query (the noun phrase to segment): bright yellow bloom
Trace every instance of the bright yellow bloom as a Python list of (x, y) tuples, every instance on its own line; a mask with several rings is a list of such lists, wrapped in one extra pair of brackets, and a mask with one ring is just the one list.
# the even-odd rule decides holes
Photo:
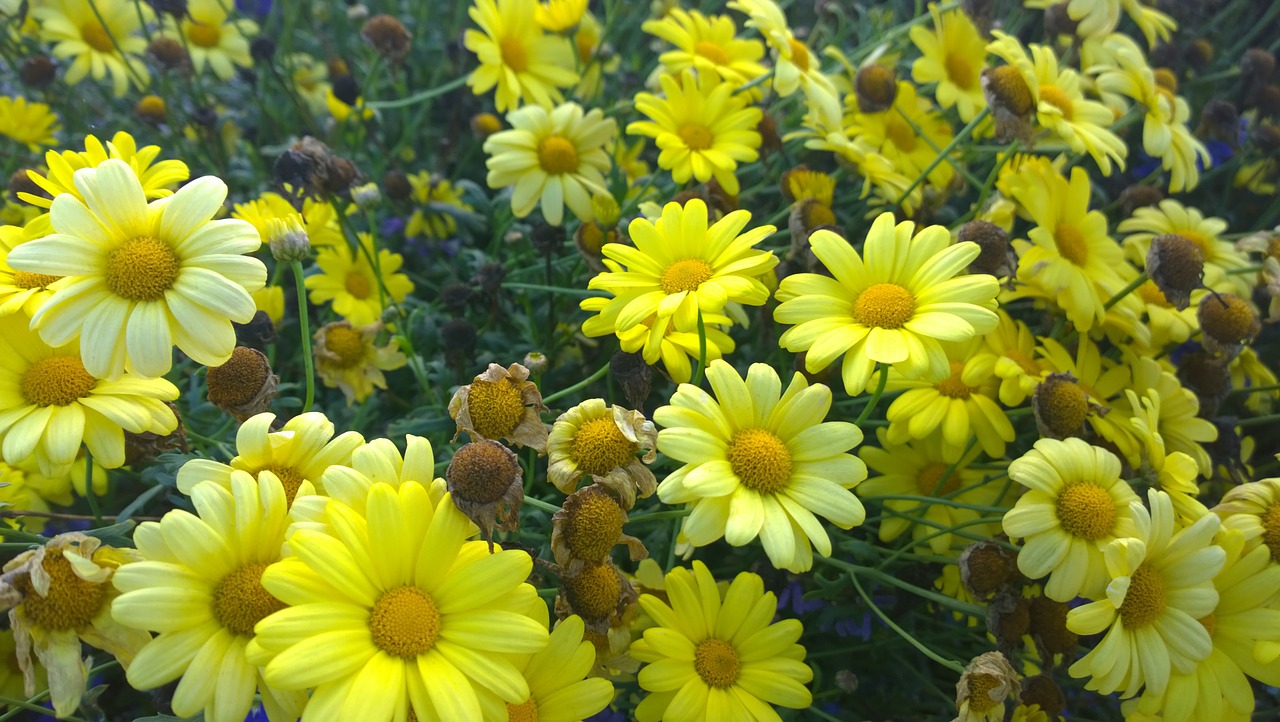
[(19, 226), (0, 226), (0, 316), (6, 316), (20, 311), (29, 318), (54, 294), (50, 287), (60, 278), (21, 271), (15, 271), (8, 266), (7, 257), (12, 250), (30, 239)]
[(261, 578), (266, 567), (279, 559), (289, 521), (283, 485), (273, 473), (261, 473), (256, 480), (247, 472), (233, 471), (229, 490), (213, 482), (201, 482), (191, 492), (196, 515), (180, 509), (168, 512), (159, 522), (144, 522), (133, 535), (143, 560), (120, 568), (112, 580), (121, 594), (112, 603), (112, 618), (127, 627), (159, 633), (140, 650), (127, 672), (128, 682), (137, 689), (152, 689), (180, 678), (171, 701), (175, 713), (188, 718), (201, 712), (211, 722), (242, 722), (253, 704), (255, 692), (260, 692), (269, 719), (275, 722), (295, 721), (305, 700), (305, 693), (286, 693), (271, 689), (263, 680), (261, 671), (247, 661), (245, 651), (257, 622), (285, 606), (262, 587)]
[(862, 432), (848, 422), (823, 422), (831, 406), (831, 392), (824, 384), (809, 385), (797, 372), (784, 394), (776, 370), (765, 364), (752, 364), (745, 381), (724, 361), (715, 361), (706, 369), (715, 399), (696, 387), (682, 383), (667, 405), (654, 412), (655, 421), (665, 428), (658, 435), (658, 451), (686, 464), (670, 474), (658, 487), (659, 498), (666, 504), (693, 504), (693, 512), (685, 520), (682, 533), (693, 547), (704, 546), (724, 537), (732, 546), (743, 546), (759, 536), (773, 566), (798, 573), (812, 568), (811, 542), (823, 557), (831, 554), (830, 538), (817, 520), (818, 514), (845, 530), (862, 523), (866, 515), (862, 505), (848, 490), (867, 477), (864, 463), (846, 452), (862, 441)]
[[(547, 647), (537, 653), (513, 655), (511, 659), (516, 668), (524, 675), (530, 690), (529, 700), (520, 705), (504, 705), (491, 700), (487, 703), (494, 706), (496, 711), (485, 719), (506, 719), (512, 722), (535, 719), (540, 722), (576, 722), (589, 718), (609, 705), (615, 693), (612, 683), (606, 679), (594, 676), (588, 677), (596, 659), (596, 649), (590, 641), (584, 639), (585, 627), (581, 617), (571, 615), (558, 623), (551, 633)], [(549, 626), (548, 604), (539, 599), (531, 603), (527, 615), (542, 627)], [(505, 718), (497, 714), (499, 709), (507, 714)]]
[(1034, 393), (1036, 387), (1047, 372), (1047, 368), (1036, 360), (1036, 339), (1028, 326), (1020, 320), (1014, 319), (1001, 309), (998, 313), (1000, 320), (997, 329), (983, 337), (987, 349), (997, 357), (994, 372), (1001, 379), (999, 397), (1001, 403), (1011, 408), (1021, 405), (1026, 398)]
[(813, 252), (833, 277), (804, 273), (790, 276), (782, 280), (776, 296), (782, 302), (773, 314), (777, 323), (794, 325), (778, 341), (790, 352), (806, 351), (806, 369), (819, 372), (843, 354), (842, 375), (847, 394), (862, 393), (877, 363), (893, 365), (907, 377), (941, 381), (948, 377), (950, 364), (940, 341), (964, 341), (995, 329), (997, 322), (995, 297), (1000, 287), (990, 274), (957, 277), (979, 253), (978, 245), (970, 242), (951, 245), (949, 232), (942, 226), (930, 226), (915, 234), (915, 224), (908, 221), (895, 225), (892, 213), (880, 214), (870, 228), (861, 255), (842, 237), (825, 229), (813, 233), (809, 240)]
[(249, 37), (258, 34), (257, 24), (247, 19), (231, 19), (226, 6), (219, 0), (189, 0), (186, 6), (188, 14), (180, 20), (176, 20), (170, 15), (165, 15), (165, 28), (162, 35), (172, 38), (180, 38), (185, 35), (184, 45), (189, 51), (192, 65), (196, 73), (203, 73), (206, 64), (221, 81), (230, 81), (235, 75), (237, 66), (246, 68), (254, 65), (249, 50)]
[(407, 364), (407, 359), (401, 352), (396, 341), (390, 339), (385, 346), (377, 346), (376, 339), (382, 324), (376, 323), (354, 328), (347, 320), (324, 325), (313, 334), (316, 372), (327, 388), (341, 388), (349, 405), (362, 402), (372, 394), (375, 387), (386, 389), (386, 380), (383, 372), (401, 368)]
[(805, 685), (812, 680), (812, 669), (804, 662), (805, 648), (796, 643), (803, 631), (802, 623), (792, 618), (770, 623), (778, 604), (774, 593), (764, 591), (762, 579), (754, 573), (742, 572), (722, 592), (705, 564), (694, 560), (692, 572), (680, 566), (665, 575), (668, 603), (646, 593), (638, 601), (656, 624), (631, 644), (630, 654), (647, 665), (638, 674), (639, 686), (650, 693), (635, 710), (636, 719), (642, 722), (676, 719), (780, 720), (772, 705), (801, 710), (812, 704), (812, 695)]
[(476, 0), (476, 5), (467, 12), (480, 29), (467, 29), (464, 35), (464, 46), (477, 55), (480, 65), (468, 78), (468, 84), (476, 95), (485, 93), (496, 86), (495, 104), (499, 112), (514, 110), (526, 99), (547, 108), (564, 100), (559, 88), (571, 86), (579, 80), (574, 68), (573, 49), (568, 39), (554, 35), (546, 35), (535, 21), (536, 4), (530, 0)]
[(459, 186), (446, 179), (437, 178), (425, 171), (408, 176), (412, 189), (411, 197), (415, 204), (414, 212), (408, 221), (404, 230), (406, 238), (414, 238), (421, 236), (434, 240), (443, 240), (456, 236), (458, 224), (455, 215), (466, 215), (474, 212), (474, 207), (464, 200), (463, 193)]
[(546, 31), (557, 33), (566, 31), (578, 24), (587, 10), (588, 0), (543, 0), (534, 9), (535, 18), (539, 26)]
[(796, 38), (789, 27), (783, 11), (774, 0), (731, 0), (726, 6), (750, 16), (745, 24), (760, 32), (774, 52), (774, 68), (773, 87), (779, 96), (785, 97), (802, 88), (807, 91), (816, 86), (827, 92), (834, 92), (834, 85), (821, 73), (819, 59), (807, 46)]
[(553, 226), (563, 224), (565, 204), (584, 223), (595, 219), (591, 196), (609, 194), (604, 175), (610, 168), (609, 147), (616, 133), (616, 121), (604, 118), (601, 109), (586, 111), (576, 103), (566, 103), (549, 110), (540, 106), (528, 105), (508, 114), (507, 120), (512, 128), (490, 135), (484, 143), (484, 151), (489, 154), (487, 184), (494, 190), (514, 185), (511, 201), (512, 211), (517, 218), (524, 218), (540, 205), (544, 219)]
[(725, 15), (707, 16), (695, 9), (687, 11), (681, 8), (674, 8), (662, 19), (646, 21), (642, 26), (643, 31), (666, 41), (676, 48), (662, 53), (659, 59), (664, 73), (678, 76), (686, 69), (692, 69), (699, 74), (708, 74), (739, 87), (767, 72), (760, 61), (764, 54), (764, 46), (758, 40), (737, 38), (733, 20)]
[(0, 96), (0, 135), (24, 145), (32, 152), (38, 152), (41, 146), (52, 146), (58, 144), (54, 134), (61, 130), (57, 117), (45, 103), (30, 103), (23, 97)]
[(986, 43), (966, 13), (958, 8), (942, 13), (934, 2), (928, 7), (934, 23), (932, 31), (923, 26), (913, 26), (909, 31), (910, 37), (922, 55), (912, 63), (912, 79), (918, 84), (937, 83), (934, 93), (939, 105), (944, 108), (955, 107), (962, 121), (970, 122), (985, 104), (980, 81), (981, 72), (985, 67)]
[(283, 319), (285, 311), (285, 305), (283, 289), (279, 286), (267, 286), (251, 294), (258, 311), (265, 313), (274, 325), (278, 326)]
[[(380, 320), (385, 303), (401, 303), (414, 289), (414, 285), (405, 274), (395, 272), (403, 265), (403, 257), (384, 248), (375, 250), (372, 235), (361, 232), (359, 236), (360, 249), (353, 250), (345, 243), (323, 250), (317, 255), (316, 264), (322, 272), (306, 277), (305, 282), (311, 302), (318, 305), (331, 302), (334, 311), (354, 326), (364, 326)], [(376, 254), (377, 266), (369, 262)]]
[[(1195, 459), (1203, 476), (1210, 476), (1213, 468), (1212, 462), (1203, 444), (1217, 440), (1217, 427), (1210, 421), (1199, 418), (1200, 404), (1195, 394), (1182, 386), (1174, 374), (1166, 370), (1155, 360), (1144, 357), (1130, 359), (1128, 364), (1132, 370), (1131, 388), (1139, 400), (1151, 393), (1159, 397), (1157, 429), (1169, 451), (1181, 451)], [(1126, 400), (1118, 404), (1116, 412), (1126, 416), (1134, 416), (1135, 412)], [(1138, 453), (1129, 453), (1129, 462), (1136, 467), (1142, 462)]]
[[(288, 219), (298, 214), (292, 203), (279, 193), (268, 191), (254, 200), (236, 204), (231, 216), (251, 223), (258, 232), (263, 243), (267, 243), (270, 237), (270, 221)], [(305, 198), (301, 214), (303, 227), (313, 248), (322, 249), (345, 244), (337, 212), (329, 202)]]
[(1234, 244), (1221, 236), (1228, 228), (1227, 220), (1216, 217), (1207, 217), (1199, 209), (1186, 206), (1174, 199), (1164, 199), (1155, 207), (1137, 208), (1131, 217), (1120, 222), (1116, 231), (1128, 234), (1124, 240), (1125, 251), (1133, 261), (1145, 265), (1145, 258), (1155, 237), (1167, 234), (1177, 235), (1193, 242), (1201, 251), (1205, 274), (1204, 284), (1217, 292), (1228, 292), (1247, 297), (1251, 295), (1252, 285), (1249, 274), (1238, 273), (1251, 264), (1248, 254), (1236, 248)]
[(1140, 444), (1142, 460), (1139, 469), (1148, 484), (1169, 494), (1180, 524), (1191, 524), (1209, 511), (1197, 499), (1199, 489), (1196, 482), (1199, 472), (1198, 464), (1192, 457), (1181, 451), (1167, 452), (1163, 437), (1158, 430), (1161, 416), (1161, 397), (1156, 391), (1148, 389), (1141, 398), (1132, 390), (1126, 389), (1125, 393), (1133, 416), (1129, 420), (1133, 430), (1134, 437)]
[(1259, 546), (1267, 547), (1273, 561), (1280, 562), (1280, 478), (1266, 478), (1236, 486), (1228, 491), (1213, 511), (1222, 519), (1224, 527), (1242, 532), (1246, 542), (1246, 553)]
[[(894, 102), (890, 108), (879, 112), (855, 112), (847, 120), (847, 133), (856, 140), (864, 142), (870, 149), (886, 158), (901, 172), (913, 178), (923, 173), (937, 157), (937, 149), (948, 145), (952, 138), (950, 123), (926, 100), (919, 97), (913, 85), (906, 81), (899, 81)], [(939, 188), (945, 188), (954, 176), (954, 170), (948, 162), (935, 164), (927, 177), (929, 183)], [(916, 132), (918, 127), (923, 134)]]
[[(696, 321), (692, 327), (680, 327), (673, 317), (660, 317), (655, 313), (623, 331), (618, 324), (619, 315), (633, 302), (645, 294), (644, 290), (623, 293), (615, 298), (599, 297), (584, 299), (579, 308), (596, 314), (582, 323), (583, 334), (591, 338), (614, 334), (618, 337), (621, 350), (630, 353), (640, 353), (647, 364), (661, 363), (672, 380), (678, 383), (690, 382), (694, 366), (702, 355), (705, 343), (705, 359), (708, 363), (734, 351), (735, 343), (725, 330), (733, 323), (728, 316), (718, 313), (703, 312), (704, 335), (699, 336)], [(624, 273), (624, 267), (609, 259), (605, 259), (604, 263), (611, 273)]]
[(661, 168), (671, 171), (673, 180), (680, 185), (686, 183), (692, 178), (704, 183), (714, 177), (727, 193), (737, 196), (739, 185), (735, 172), (738, 162), (754, 162), (762, 139), (756, 129), (762, 117), (762, 110), (749, 106), (748, 94), (736, 94), (736, 85), (707, 74), (696, 77), (687, 69), (679, 78), (665, 75), (659, 78), (666, 98), (646, 93), (636, 93), (635, 108), (650, 119), (627, 124), (626, 133), (654, 138), (660, 153), (658, 163)]
[(124, 97), (131, 83), (139, 89), (145, 88), (149, 82), (149, 71), (142, 59), (147, 47), (147, 39), (140, 34), (142, 26), (151, 16), (150, 8), (138, 6), (129, 0), (50, 0), (32, 4), (31, 16), (39, 22), (41, 39), (53, 45), (53, 55), (62, 60), (73, 59), (65, 74), (66, 84), (75, 85), (90, 73), (95, 81), (102, 81), (110, 72), (112, 89), (116, 97)]

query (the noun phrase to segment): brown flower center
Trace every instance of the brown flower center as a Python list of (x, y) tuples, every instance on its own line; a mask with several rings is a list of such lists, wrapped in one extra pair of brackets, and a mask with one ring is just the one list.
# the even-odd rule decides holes
[(637, 443), (632, 441), (625, 436), (612, 417), (589, 420), (580, 427), (573, 441), (571, 456), (585, 474), (602, 475), (628, 464), (633, 460), (639, 448)]
[(446, 473), (450, 489), (457, 499), (480, 504), (486, 504), (496, 502), (503, 498), (514, 482), (518, 483), (522, 472), (514, 454), (496, 441), (483, 440), (466, 444), (455, 453)]
[(709, 638), (697, 644), (695, 651), (694, 667), (700, 678), (710, 687), (721, 689), (727, 689), (733, 686), (738, 678), (740, 670), (740, 661), (736, 649), (729, 643), (719, 639)]
[(172, 287), (178, 276), (181, 265), (181, 261), (168, 244), (151, 236), (138, 236), (127, 241), (107, 254), (105, 283), (113, 294), (131, 301), (145, 302), (163, 299), (166, 291)]
[(859, 294), (854, 304), (853, 314), (854, 320), (865, 326), (892, 329), (900, 328), (914, 317), (916, 306), (915, 297), (909, 290), (900, 285), (892, 283), (878, 283), (867, 288)]
[(526, 411), (520, 391), (509, 379), (503, 378), (496, 381), (475, 380), (471, 385), (467, 398), (468, 408), (472, 421), (472, 426), (481, 437), (488, 439), (496, 439), (513, 433)]
[(1075, 482), (1067, 485), (1059, 494), (1056, 504), (1056, 514), (1063, 529), (1071, 535), (1090, 541), (1096, 541), (1112, 534), (1115, 527), (1116, 515), (1112, 499), (1106, 489), (1089, 482)]
[(537, 153), (542, 170), (551, 175), (557, 175), (575, 172), (579, 167), (579, 159), (576, 147), (570, 140), (562, 136), (553, 134), (545, 138), (539, 143)]
[(1160, 617), (1167, 605), (1167, 596), (1165, 582), (1160, 573), (1143, 563), (1130, 575), (1130, 584), (1119, 610), (1120, 619), (1126, 628), (1135, 629), (1148, 625)]
[(993, 68), (988, 74), (989, 86), (992, 93), (1001, 104), (1016, 116), (1025, 117), (1035, 110), (1034, 99), (1030, 90), (1020, 72), (1015, 67), (1008, 65)]
[(233, 351), (230, 359), (223, 365), (209, 368), (207, 374), (208, 398), (213, 403), (225, 406), (240, 406), (253, 400), (262, 389), (270, 372), (270, 368), (264, 355), (252, 348), (237, 346)]
[(253, 636), (255, 624), (274, 612), (284, 609), (286, 605), (269, 593), (261, 583), (263, 573), (268, 565), (264, 563), (251, 563), (236, 569), (221, 579), (214, 588), (212, 596), (213, 616), (225, 628), (238, 635)]
[(1046, 428), (1060, 439), (1078, 433), (1085, 421), (1089, 410), (1088, 396), (1079, 385), (1061, 375), (1052, 375), (1037, 386), (1033, 401), (1036, 417)]
[(98, 380), (86, 372), (80, 359), (75, 356), (62, 356), (56, 355), (41, 359), (35, 362), (22, 374), (19, 386), (22, 395), (27, 403), (42, 407), (53, 406), (67, 406), (88, 395), (96, 387)]
[(686, 258), (671, 264), (664, 271), (660, 279), (660, 285), (664, 293), (671, 294), (695, 290), (714, 275), (714, 270), (710, 264), (700, 258)]
[(1225, 344), (1233, 344), (1242, 343), (1258, 333), (1258, 324), (1257, 315), (1247, 301), (1236, 295), (1223, 293), (1207, 295), (1201, 299), (1197, 315), (1204, 333)]
[(19, 577), (16, 585), (24, 596), (22, 603), (26, 616), (33, 624), (46, 630), (57, 631), (79, 630), (87, 627), (102, 609), (109, 591), (109, 583), (97, 583), (85, 580), (76, 575), (71, 565), (60, 550), (47, 550), (41, 565), (50, 578), (48, 596), (41, 596), (32, 586), (28, 577)]
[(368, 622), (374, 644), (390, 655), (404, 659), (414, 659), (432, 649), (440, 635), (441, 627), (441, 616), (433, 600), (418, 587), (406, 585), (384, 591), (376, 601), (371, 611)]
[(793, 469), (791, 454), (784, 442), (774, 433), (765, 429), (753, 428), (736, 431), (730, 442), (727, 456), (734, 472), (746, 487), (763, 494), (778, 493), (790, 483)]
[(602, 561), (607, 558), (611, 549), (620, 540), (624, 519), (624, 513), (616, 501), (606, 493), (588, 493), (578, 495), (579, 501), (573, 509), (567, 523), (566, 544), (572, 556), (590, 561)]
[(617, 607), (622, 589), (620, 576), (610, 563), (606, 563), (585, 565), (579, 573), (571, 579), (564, 579), (571, 609), (589, 623), (607, 619)]

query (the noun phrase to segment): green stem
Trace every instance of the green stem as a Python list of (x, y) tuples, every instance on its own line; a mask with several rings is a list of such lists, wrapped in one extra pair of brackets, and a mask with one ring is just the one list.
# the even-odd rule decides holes
[(463, 75), (447, 83), (400, 99), (367, 103), (366, 107), (374, 109), (388, 109), (405, 107), (437, 97), (463, 86), (468, 80), (469, 75)]
[(969, 123), (964, 126), (948, 144), (938, 154), (933, 160), (901, 195), (893, 205), (901, 206), (914, 190), (922, 184), (933, 170), (946, 159), (949, 154), (962, 142), (967, 139), (976, 127), (989, 115), (990, 111), (988, 107), (984, 107)]
[(533, 497), (526, 496), (522, 503), (553, 514), (560, 511), (560, 507), (554, 505)]
[[(7, 705), (13, 708), (3, 716), (0, 716), (0, 720), (10, 719), (16, 713), (22, 711), (29, 711), (39, 713), (43, 715), (49, 715), (51, 711), (50, 709), (28, 701), (0, 695), (0, 705)], [(80, 717), (70, 716), (60, 718), (63, 720), (71, 722), (86, 722)], [(40, 695), (40, 699), (48, 694)]]
[(303, 350), (304, 370), (306, 378), (306, 395), (302, 413), (309, 412), (314, 402), (315, 386), (315, 376), (312, 343), (310, 332), (309, 315), (301, 261), (291, 261), (291, 266), (295, 280), (295, 287), (298, 300), (301, 343)]
[(887, 385), (887, 378), (889, 366), (885, 364), (881, 364), (880, 372), (877, 386), (871, 398), (854, 422), (855, 426), (859, 426), (866, 421), (876, 406)]
[(99, 527), (103, 525), (103, 519), (96, 496), (96, 492), (93, 483), (93, 479), (92, 454), (86, 446), (85, 451), (85, 494), (86, 500), (95, 520), (95, 526)]
[(669, 519), (678, 519), (688, 516), (693, 510), (692, 505), (681, 509), (668, 510), (633, 516), (628, 519), (628, 524), (632, 524)]
[(850, 573), (850, 578), (856, 590), (867, 606), (889, 627), (910, 644), (930, 659), (958, 674), (963, 674), (965, 668), (960, 663), (946, 658), (936, 653), (890, 619), (873, 601), (860, 584), (856, 574)]
[(589, 377), (573, 385), (554, 393), (543, 398), (544, 403), (557, 400), (565, 396), (585, 388), (601, 378), (607, 373), (610, 367), (609, 363), (606, 363)]
[(1105, 302), (1104, 306), (1104, 310), (1109, 310), (1130, 293), (1134, 291), (1149, 279), (1148, 274), (1144, 269), (1136, 278)]

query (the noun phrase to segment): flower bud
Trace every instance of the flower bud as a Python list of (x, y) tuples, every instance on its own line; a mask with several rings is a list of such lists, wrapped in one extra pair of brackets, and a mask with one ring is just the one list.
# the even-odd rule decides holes
[(285, 263), (304, 260), (311, 255), (311, 246), (308, 233), (302, 224), (301, 214), (293, 213), (284, 218), (273, 218), (268, 220), (268, 242), (273, 257), (278, 261)]

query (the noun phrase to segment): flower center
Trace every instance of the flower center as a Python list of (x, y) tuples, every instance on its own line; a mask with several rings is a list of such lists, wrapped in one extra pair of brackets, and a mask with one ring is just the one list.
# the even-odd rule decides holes
[(791, 54), (790, 59), (802, 73), (807, 73), (810, 69), (810, 54), (805, 45), (794, 38), (788, 38), (788, 46)]
[(952, 83), (964, 89), (971, 89), (974, 85), (975, 75), (973, 67), (969, 59), (962, 53), (953, 51), (947, 54), (944, 61), (945, 68)]
[(1137, 289), (1138, 296), (1147, 304), (1163, 308), (1172, 308), (1172, 304), (1170, 304), (1164, 294), (1156, 285), (1153, 281), (1148, 280)]
[(1038, 386), (1034, 399), (1035, 414), (1042, 424), (1059, 437), (1064, 437), (1077, 433), (1083, 425), (1089, 410), (1088, 396), (1076, 383), (1062, 376), (1050, 376)]
[(538, 718), (538, 709), (536, 701), (532, 698), (519, 705), (514, 705), (510, 703), (506, 703), (508, 714), (508, 722), (537, 722)]
[(525, 47), (519, 38), (512, 36), (505, 36), (499, 42), (499, 47), (503, 63), (517, 73), (525, 72), (529, 66)]
[(589, 623), (605, 619), (614, 611), (618, 604), (622, 588), (618, 574), (608, 562), (585, 566), (578, 575), (571, 580), (565, 580), (571, 608)]
[(893, 144), (902, 151), (908, 153), (914, 150), (917, 143), (917, 136), (910, 126), (895, 117), (891, 117), (886, 126), (886, 135)]
[(459, 499), (482, 505), (499, 501), (511, 487), (513, 480), (518, 484), (521, 470), (513, 453), (497, 441), (480, 441), (466, 444), (456, 452), (448, 468), (448, 478), (453, 495)]
[(387, 590), (380, 595), (372, 608), (368, 623), (375, 646), (393, 656), (405, 659), (413, 659), (431, 650), (438, 639), (441, 629), (441, 616), (433, 600), (417, 586), (406, 585)]
[(734, 685), (739, 676), (740, 664), (738, 653), (732, 645), (720, 639), (708, 638), (697, 645), (695, 651), (694, 667), (699, 676), (708, 686), (719, 689), (727, 689)]
[(621, 537), (624, 520), (624, 513), (618, 503), (605, 493), (588, 493), (579, 495), (580, 501), (573, 510), (570, 516), (566, 536), (566, 544), (573, 557), (594, 561), (603, 561)]
[(246, 404), (254, 400), (262, 390), (270, 374), (270, 368), (265, 358), (259, 351), (238, 345), (233, 351), (231, 358), (221, 366), (209, 368), (206, 376), (209, 401), (219, 405), (236, 407)]
[(1153, 74), (1156, 85), (1163, 89), (1176, 94), (1178, 87), (1178, 80), (1176, 74), (1170, 69), (1166, 67), (1159, 67), (1154, 69)]
[(711, 147), (713, 143), (714, 137), (709, 128), (703, 125), (696, 123), (688, 123), (681, 126), (678, 130), (678, 134), (688, 148), (693, 151), (699, 151), (707, 149)]
[(484, 439), (495, 439), (510, 435), (515, 429), (525, 413), (525, 407), (519, 389), (509, 380), (504, 378), (496, 381), (473, 381), (468, 394), (468, 405), (473, 427)]
[(80, 359), (74, 356), (51, 356), (35, 362), (21, 375), (20, 390), (27, 403), (42, 407), (53, 406), (67, 406), (86, 396), (97, 385), (97, 380), (85, 370)]
[(1076, 482), (1068, 484), (1061, 492), (1056, 502), (1056, 515), (1062, 528), (1071, 535), (1090, 541), (1096, 541), (1110, 535), (1114, 530), (1116, 515), (1111, 497), (1104, 488), (1089, 482)]
[(1257, 333), (1255, 316), (1253, 310), (1245, 300), (1233, 294), (1224, 293), (1204, 297), (1200, 302), (1197, 315), (1203, 332), (1221, 342), (1231, 344), (1242, 343)]
[(1019, 349), (1013, 348), (1005, 351), (1003, 356), (1015, 362), (1026, 373), (1030, 375), (1038, 375), (1041, 370), (1038, 364), (1033, 360), (1029, 354)]
[(921, 469), (917, 476), (917, 488), (920, 495), (925, 496), (945, 496), (959, 488), (959, 480), (956, 474), (951, 474), (943, 483), (939, 483), (951, 465), (941, 462), (934, 462)]
[(779, 492), (787, 486), (791, 479), (793, 467), (790, 451), (782, 440), (772, 432), (764, 429), (752, 428), (736, 431), (730, 442), (727, 456), (734, 472), (745, 486), (764, 495)]
[(1142, 564), (1131, 574), (1129, 587), (1119, 610), (1120, 619), (1127, 629), (1136, 629), (1147, 625), (1158, 619), (1165, 609), (1167, 599), (1165, 581), (1158, 571), (1151, 568), (1146, 564)]
[(372, 290), (372, 284), (366, 276), (358, 271), (352, 270), (346, 276), (344, 282), (344, 289), (351, 295), (357, 299), (362, 300), (369, 298)]
[(572, 449), (573, 459), (586, 474), (601, 475), (629, 464), (638, 450), (637, 443), (627, 439), (612, 417), (591, 420), (582, 425), (574, 439)]
[(285, 493), (287, 504), (291, 505), (304, 479), (300, 472), (291, 466), (275, 463), (271, 463), (258, 471), (271, 471), (281, 482)]
[(695, 290), (714, 275), (714, 270), (710, 264), (700, 258), (686, 258), (671, 264), (664, 271), (660, 279), (660, 285), (665, 293), (670, 294)]
[(984, 713), (994, 708), (999, 700), (993, 696), (992, 692), (997, 690), (1000, 686), (1000, 679), (995, 675), (983, 673), (970, 675), (968, 682), (969, 692), (969, 710)]
[(1069, 224), (1061, 224), (1055, 228), (1053, 235), (1056, 248), (1061, 256), (1075, 265), (1083, 267), (1087, 262), (1089, 255), (1088, 245), (1083, 235), (1078, 228)]
[(38, 288), (43, 289), (63, 277), (60, 276), (32, 273), (24, 271), (15, 271), (13, 275), (13, 284), (20, 289), (29, 289)]
[(360, 332), (347, 326), (333, 326), (326, 331), (324, 339), (326, 350), (336, 357), (335, 365), (341, 368), (352, 368), (361, 364), (364, 359), (367, 350), (365, 340)]
[(275, 612), (285, 608), (285, 604), (267, 592), (261, 583), (262, 575), (268, 565), (264, 563), (252, 563), (239, 568), (222, 578), (214, 588), (212, 596), (213, 617), (224, 627), (237, 635), (252, 636), (257, 622)]
[(964, 383), (962, 379), (964, 364), (959, 361), (951, 361), (951, 373), (949, 377), (935, 385), (935, 389), (943, 396), (955, 399), (966, 399), (971, 396), (973, 388)]
[(898, 284), (888, 283), (878, 283), (869, 287), (859, 294), (855, 302), (853, 312), (854, 320), (865, 326), (892, 329), (899, 328), (913, 318), (916, 306), (915, 298), (911, 292)]
[(86, 581), (75, 574), (71, 565), (61, 551), (47, 550), (41, 565), (50, 578), (47, 596), (41, 596), (32, 586), (28, 577), (21, 577), (16, 584), (24, 596), (22, 604), (26, 615), (35, 625), (51, 631), (77, 630), (88, 626), (106, 603), (109, 584)]
[(579, 160), (576, 148), (570, 140), (558, 135), (550, 135), (539, 143), (537, 154), (541, 168), (548, 174), (555, 175), (571, 173), (577, 170), (579, 166)]
[(84, 42), (96, 51), (104, 53), (115, 53), (115, 48), (110, 33), (103, 25), (97, 22), (91, 22), (81, 27), (81, 35)]
[(728, 65), (730, 62), (730, 58), (726, 52), (717, 44), (705, 40), (697, 42), (694, 48), (695, 54), (709, 60), (716, 65)]
[(181, 264), (180, 260), (167, 243), (150, 236), (139, 236), (126, 241), (107, 255), (105, 281), (109, 290), (116, 295), (131, 301), (143, 302), (163, 299), (166, 291), (172, 287), (178, 276)]
[(191, 43), (199, 47), (208, 48), (218, 47), (221, 39), (221, 30), (218, 24), (189, 22), (187, 25), (187, 35)]
[(1074, 110), (1072, 101), (1070, 97), (1065, 91), (1054, 85), (1041, 85), (1039, 89), (1040, 101), (1049, 103), (1060, 110), (1064, 118), (1069, 121), (1073, 119)]
[(1020, 117), (1029, 115), (1035, 108), (1034, 99), (1024, 79), (1014, 66), (1004, 65), (991, 70), (989, 74), (989, 86), (992, 93), (1009, 111)]
[(834, 225), (836, 221), (833, 211), (830, 207), (819, 200), (811, 199), (801, 205), (803, 212), (803, 219), (806, 229), (810, 229), (830, 225)]
[(1280, 502), (1275, 502), (1270, 505), (1260, 519), (1263, 529), (1262, 539), (1270, 551), (1273, 560), (1280, 562)]

